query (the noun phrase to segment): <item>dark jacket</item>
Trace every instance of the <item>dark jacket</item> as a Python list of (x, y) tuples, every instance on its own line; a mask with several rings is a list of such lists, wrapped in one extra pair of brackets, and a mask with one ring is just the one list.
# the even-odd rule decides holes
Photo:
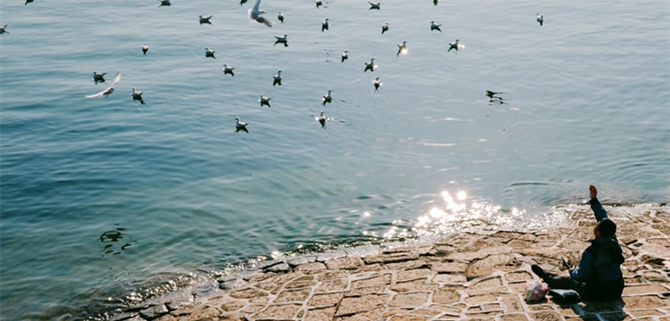
[[(615, 235), (611, 237), (606, 237), (589, 240), (592, 244), (583, 252), (579, 267), (571, 272), (571, 277), (578, 281), (586, 283), (591, 297), (606, 299), (620, 297), (623, 286), (623, 280), (620, 266), (624, 261), (621, 248)], [(597, 199), (595, 198), (591, 200), (591, 206), (598, 222), (607, 217), (607, 213)]]

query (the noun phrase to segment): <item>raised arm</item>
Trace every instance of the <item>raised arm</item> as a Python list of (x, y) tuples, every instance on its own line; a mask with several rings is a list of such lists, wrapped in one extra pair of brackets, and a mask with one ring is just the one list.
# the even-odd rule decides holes
[(607, 213), (600, 203), (598, 199), (597, 198), (597, 190), (595, 186), (591, 185), (589, 186), (590, 194), (590, 204), (593, 211), (595, 215), (595, 217), (598, 222), (606, 218), (608, 218)]

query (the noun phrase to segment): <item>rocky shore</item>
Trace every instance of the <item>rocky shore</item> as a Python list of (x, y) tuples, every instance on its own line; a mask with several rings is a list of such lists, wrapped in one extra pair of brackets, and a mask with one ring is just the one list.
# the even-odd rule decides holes
[(390, 248), (374, 247), (363, 256), (354, 251), (337, 251), (274, 262), (243, 278), (228, 278), (219, 280), (221, 289), (209, 296), (190, 300), (168, 302), (129, 310), (116, 316), (110, 320), (144, 321), (265, 320), (336, 321), (380, 320), (389, 321), (468, 320), (503, 321), (619, 321), (638, 319), (648, 321), (670, 321), (670, 208), (662, 206), (632, 214), (616, 213), (609, 215), (618, 225), (618, 235), (626, 260), (622, 267), (626, 284), (621, 300), (606, 302), (581, 302), (573, 304), (561, 304), (548, 295), (544, 301), (530, 304), (522, 300), (526, 280), (537, 279), (530, 271), (530, 264), (540, 264), (544, 269), (558, 273), (567, 273), (561, 259), (566, 258), (570, 265), (577, 265), (595, 224), (592, 213), (587, 207), (581, 207), (572, 213), (567, 225), (535, 231), (497, 230), (458, 234), (426, 244)]

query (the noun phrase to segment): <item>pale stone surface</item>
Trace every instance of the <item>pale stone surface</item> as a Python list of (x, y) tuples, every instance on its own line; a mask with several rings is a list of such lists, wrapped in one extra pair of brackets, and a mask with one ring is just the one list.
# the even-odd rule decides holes
[(309, 306), (315, 306), (336, 305), (344, 297), (344, 293), (340, 292), (339, 293), (317, 294), (312, 296), (308, 303)]
[(426, 303), (428, 298), (428, 293), (401, 293), (394, 296), (389, 304), (390, 307), (417, 307), (422, 305)]
[[(626, 260), (623, 269), (626, 285), (621, 301), (585, 302), (560, 306), (551, 297), (537, 304), (523, 303), (522, 294), (526, 281), (538, 278), (530, 273), (530, 264), (538, 264), (550, 271), (565, 274), (561, 257), (576, 265), (586, 244), (584, 237), (591, 236), (594, 223), (590, 209), (574, 211), (566, 226), (535, 232), (489, 231), (453, 235), (432, 244), (389, 248), (380, 252), (380, 246), (371, 246), (371, 256), (359, 256), (367, 247), (333, 251), (333, 255), (318, 254), (294, 257), (285, 262), (291, 267), (284, 273), (256, 272), (242, 278), (233, 276), (225, 278), (228, 290), (216, 292), (192, 306), (168, 304), (169, 315), (149, 314), (150, 310), (163, 309), (161, 305), (154, 306), (142, 305), (143, 316), (154, 321), (253, 321), (272, 320), (317, 321), (464, 320), (471, 321), (625, 321), (634, 319), (642, 321), (670, 321), (670, 260), (667, 255), (670, 250), (670, 238), (649, 225), (651, 221), (658, 227), (670, 226), (670, 213), (649, 211), (643, 219), (633, 216), (613, 217), (626, 234), (620, 239)], [(121, 318), (131, 321), (147, 321), (138, 315), (140, 307), (125, 312)]]
[(432, 301), (435, 303), (445, 304), (449, 304), (458, 302), (459, 301), (461, 296), (459, 293), (452, 289), (448, 288), (441, 288), (443, 289), (438, 289), (433, 295)]
[(342, 300), (338, 309), (335, 316), (339, 316), (352, 314), (366, 311), (381, 305), (385, 305), (388, 300), (389, 296), (388, 294), (371, 294), (358, 297), (346, 297)]
[(252, 316), (257, 319), (266, 319), (270, 318), (279, 319), (288, 319), (293, 317), (302, 306), (298, 304), (285, 304), (283, 305), (272, 305)]

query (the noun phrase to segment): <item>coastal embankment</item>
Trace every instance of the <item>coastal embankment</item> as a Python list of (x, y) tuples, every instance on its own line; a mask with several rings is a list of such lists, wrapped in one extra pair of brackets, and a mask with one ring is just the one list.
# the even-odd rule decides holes
[(564, 225), (526, 231), (491, 229), (456, 234), (429, 242), (395, 247), (370, 247), (363, 251), (336, 251), (271, 262), (252, 273), (241, 276), (232, 275), (219, 280), (220, 288), (206, 296), (147, 304), (124, 311), (110, 319), (135, 321), (260, 320), (342, 321), (367, 320), (404, 321), (455, 320), (522, 321), (619, 321), (638, 319), (648, 321), (670, 321), (670, 208), (666, 206), (638, 208), (633, 213), (607, 210), (618, 226), (617, 235), (626, 259), (622, 267), (626, 285), (621, 300), (605, 302), (581, 302), (563, 305), (549, 295), (542, 302), (528, 303), (522, 298), (526, 280), (537, 279), (530, 271), (531, 264), (538, 264), (547, 270), (557, 273), (568, 273), (561, 260), (566, 259), (570, 265), (577, 265), (595, 224), (592, 213), (588, 207), (582, 206), (573, 211)]

